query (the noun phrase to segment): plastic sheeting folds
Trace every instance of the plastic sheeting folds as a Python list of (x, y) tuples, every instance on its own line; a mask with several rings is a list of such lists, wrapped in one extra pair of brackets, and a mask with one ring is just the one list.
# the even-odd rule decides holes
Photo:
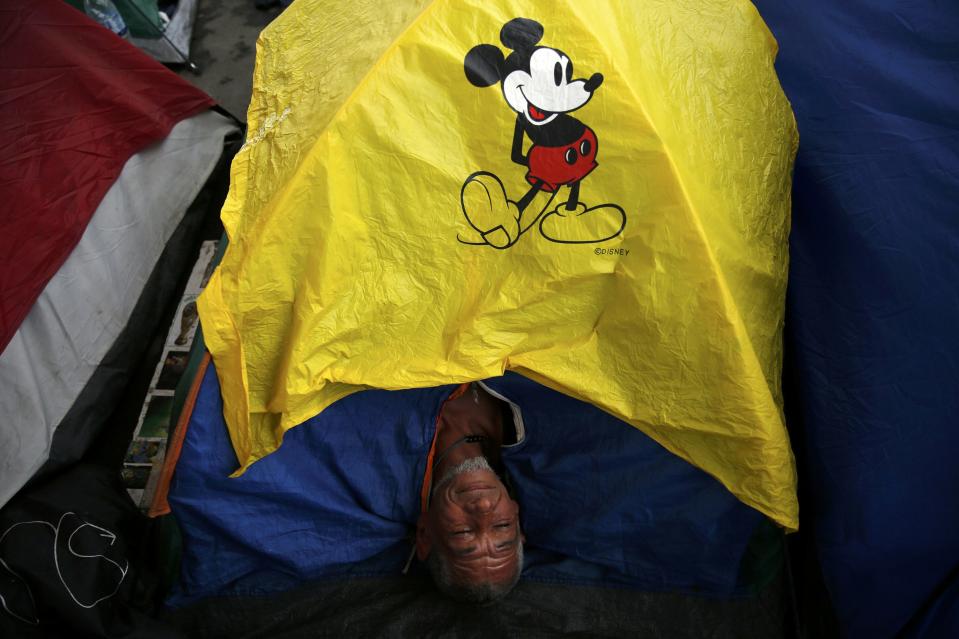
[(247, 146), (237, 156), (223, 219), (232, 242), (199, 307), (222, 383), (225, 416), (243, 468), (276, 448), (287, 430), (358, 389), (423, 387), (493, 377), (509, 369), (591, 403), (643, 430), (666, 448), (719, 478), (734, 494), (789, 529), (798, 525), (794, 464), (781, 414), (780, 369), (792, 164), (798, 142), (794, 119), (773, 70), (776, 42), (748, 2), (327, 2), (299, 0), (260, 36)]

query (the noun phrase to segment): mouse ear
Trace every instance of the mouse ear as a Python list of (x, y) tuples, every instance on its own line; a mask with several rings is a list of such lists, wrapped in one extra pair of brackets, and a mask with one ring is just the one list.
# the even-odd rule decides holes
[(478, 87), (489, 87), (500, 81), (504, 60), (504, 55), (498, 47), (488, 44), (475, 45), (467, 54), (464, 63), (466, 77), (472, 84)]
[(514, 18), (504, 25), (500, 33), (500, 38), (503, 44), (507, 47), (514, 50), (533, 47), (540, 41), (544, 33), (543, 25), (533, 20), (525, 18)]

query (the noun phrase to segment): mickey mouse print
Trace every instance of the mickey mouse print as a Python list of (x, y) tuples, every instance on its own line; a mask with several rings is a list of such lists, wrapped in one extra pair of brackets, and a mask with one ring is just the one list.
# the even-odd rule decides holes
[[(603, 82), (603, 75), (597, 71), (587, 78), (573, 78), (573, 60), (560, 49), (538, 45), (544, 34), (543, 25), (529, 18), (513, 18), (501, 28), (500, 40), (511, 52), (505, 56), (500, 48), (491, 44), (477, 44), (466, 55), (464, 65), (466, 78), (474, 86), (484, 88), (499, 84), (507, 106), (517, 113), (511, 151), (512, 162), (527, 167), (525, 178), (529, 185), (525, 194), (517, 200), (510, 199), (500, 178), (491, 172), (480, 170), (471, 174), (462, 185), (460, 196), (462, 211), (474, 234), (458, 238), (461, 243), (504, 249), (513, 246), (523, 234), (536, 225), (544, 238), (556, 243), (579, 244), (604, 242), (620, 235), (625, 227), (627, 215), (619, 205), (610, 203), (589, 206), (580, 199), (581, 182), (597, 168), (598, 140), (592, 128), (568, 114), (581, 108), (591, 100)], [(567, 200), (549, 209), (564, 186), (568, 188)], [(533, 143), (524, 150), (526, 137)], [(536, 199), (546, 201), (531, 207)], [(547, 194), (547, 198), (536, 198), (541, 193)]]

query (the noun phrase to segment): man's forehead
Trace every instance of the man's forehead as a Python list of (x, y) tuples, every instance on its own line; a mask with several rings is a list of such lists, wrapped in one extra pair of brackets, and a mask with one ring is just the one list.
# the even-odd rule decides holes
[[(489, 556), (481, 553), (482, 547), (474, 543), (449, 544), (449, 550), (454, 556), (468, 558), (474, 557)], [(516, 546), (518, 539), (518, 534), (511, 539), (507, 539), (495, 544), (495, 554), (497, 557), (500, 553), (505, 554)]]
[(450, 563), (455, 571), (468, 574), (479, 573), (498, 572), (504, 569), (512, 570), (518, 557), (518, 538), (508, 541), (508, 546), (493, 552), (487, 552), (483, 547), (463, 549), (470, 551), (466, 554), (461, 554), (451, 549), (449, 553)]

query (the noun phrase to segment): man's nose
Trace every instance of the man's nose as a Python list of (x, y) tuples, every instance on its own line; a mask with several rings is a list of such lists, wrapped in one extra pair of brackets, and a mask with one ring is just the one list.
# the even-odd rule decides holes
[(492, 494), (484, 492), (481, 492), (473, 497), (464, 504), (465, 509), (469, 512), (474, 513), (485, 513), (491, 511), (495, 505), (495, 501)]

